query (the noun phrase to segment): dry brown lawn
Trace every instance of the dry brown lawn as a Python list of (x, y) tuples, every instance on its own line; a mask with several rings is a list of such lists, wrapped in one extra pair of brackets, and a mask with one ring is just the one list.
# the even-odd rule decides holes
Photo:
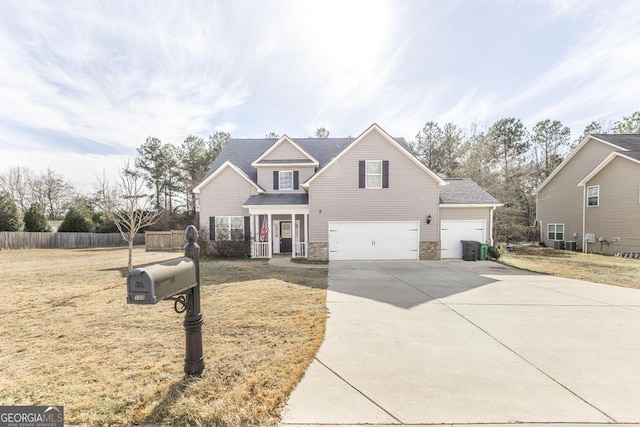
[[(172, 302), (164, 301), (152, 306), (126, 305), (126, 249), (103, 249), (99, 250), (25, 250), (0, 252), (0, 284), (4, 293), (0, 303), (0, 405), (64, 405), (66, 423), (93, 425), (126, 425), (150, 423), (168, 425), (267, 425), (277, 423), (284, 402), (314, 356), (324, 336), (327, 269), (288, 269), (269, 266), (264, 260), (230, 261), (202, 260), (201, 271), (203, 282), (202, 297), (205, 376), (199, 379), (185, 379), (183, 375), (184, 351), (183, 315), (175, 314)], [(177, 253), (146, 252), (136, 248), (133, 262), (139, 266), (181, 256)]]
[(640, 288), (640, 260), (629, 259), (595, 254), (585, 254), (581, 252), (573, 252), (540, 247), (536, 244), (522, 244), (516, 246), (516, 250), (511, 253), (507, 252), (500, 258), (500, 262), (519, 268), (531, 271), (563, 277), (589, 281), (606, 284), (636, 288)]

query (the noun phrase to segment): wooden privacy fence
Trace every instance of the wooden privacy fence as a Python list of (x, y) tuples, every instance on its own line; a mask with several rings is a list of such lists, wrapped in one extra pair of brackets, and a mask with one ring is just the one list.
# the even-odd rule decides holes
[[(57, 232), (0, 232), (0, 249), (20, 249), (43, 248), (55, 248), (68, 249), (98, 247), (114, 247), (125, 246), (128, 244), (119, 233), (77, 233), (73, 232), (69, 233), (65, 232), (61, 233)], [(145, 237), (144, 234), (136, 234), (134, 241), (134, 245), (143, 245)]]
[(182, 250), (186, 243), (184, 230), (172, 230), (170, 231), (161, 231), (145, 232), (145, 251), (169, 251)]

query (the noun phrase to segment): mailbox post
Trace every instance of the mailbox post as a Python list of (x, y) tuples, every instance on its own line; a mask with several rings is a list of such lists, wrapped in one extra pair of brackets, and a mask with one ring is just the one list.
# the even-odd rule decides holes
[(204, 373), (204, 359), (202, 347), (202, 329), (203, 319), (201, 311), (200, 284), (200, 247), (196, 242), (198, 235), (197, 229), (193, 225), (189, 225), (185, 231), (185, 236), (188, 243), (184, 246), (184, 253), (185, 257), (191, 258), (195, 264), (197, 285), (189, 289), (186, 294), (187, 309), (183, 325), (184, 325), (186, 340), (184, 374), (199, 376)]
[(201, 376), (204, 372), (204, 361), (202, 345), (202, 331), (203, 317), (201, 312), (200, 289), (200, 247), (196, 242), (198, 235), (196, 228), (191, 224), (185, 231), (185, 236), (188, 243), (184, 247), (184, 257), (171, 260), (143, 268), (138, 268), (129, 272), (127, 280), (127, 287), (128, 293), (127, 300), (128, 304), (155, 304), (163, 300), (174, 300), (174, 310), (178, 313), (185, 313), (185, 318), (183, 323), (186, 339), (184, 373), (190, 376)]

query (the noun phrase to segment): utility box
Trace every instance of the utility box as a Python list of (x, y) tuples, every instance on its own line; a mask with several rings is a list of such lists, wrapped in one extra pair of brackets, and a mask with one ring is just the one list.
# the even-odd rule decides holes
[(575, 241), (566, 241), (565, 244), (564, 249), (570, 251), (576, 251), (577, 249), (577, 242)]
[(553, 243), (554, 249), (564, 249), (565, 243), (564, 241), (554, 241)]
[(162, 300), (175, 296), (197, 285), (196, 266), (194, 260), (188, 257), (183, 257), (142, 268), (137, 268), (128, 273), (127, 286), (128, 294), (127, 303), (132, 304), (155, 304)]

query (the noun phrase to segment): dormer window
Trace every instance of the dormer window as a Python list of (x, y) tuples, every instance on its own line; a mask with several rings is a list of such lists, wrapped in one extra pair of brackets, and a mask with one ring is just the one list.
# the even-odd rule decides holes
[(278, 189), (281, 190), (293, 190), (293, 171), (279, 171), (279, 184)]
[(273, 189), (276, 190), (285, 190), (283, 191), (298, 190), (299, 188), (299, 171), (273, 171)]

